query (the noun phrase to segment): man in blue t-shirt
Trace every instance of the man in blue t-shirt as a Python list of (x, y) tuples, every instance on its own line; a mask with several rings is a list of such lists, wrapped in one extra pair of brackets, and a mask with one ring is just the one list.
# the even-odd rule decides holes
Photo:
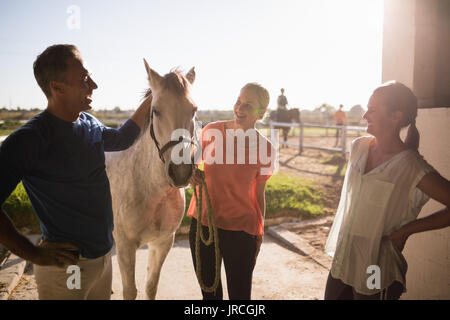
[[(7, 215), (0, 209), (0, 242), (12, 252), (35, 264), (35, 275), (40, 299), (110, 299), (112, 278), (111, 259), (113, 216), (109, 182), (105, 169), (105, 151), (121, 151), (131, 146), (140, 133), (150, 109), (151, 96), (145, 100), (132, 116), (118, 129), (106, 127), (86, 111), (91, 109), (92, 95), (97, 86), (84, 66), (79, 50), (73, 45), (53, 45), (39, 55), (33, 65), (35, 78), (48, 99), (47, 108), (9, 136), (0, 147), (0, 204), (4, 203), (21, 180), (41, 225), (43, 234), (40, 245), (35, 246), (17, 231)], [(78, 266), (65, 269), (73, 264)], [(68, 279), (73, 274), (74, 279)]]

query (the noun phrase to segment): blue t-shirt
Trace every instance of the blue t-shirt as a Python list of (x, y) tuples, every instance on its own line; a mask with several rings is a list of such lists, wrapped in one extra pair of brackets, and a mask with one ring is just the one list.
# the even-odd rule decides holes
[(40, 221), (43, 236), (52, 241), (73, 243), (79, 247), (82, 255), (88, 258), (97, 258), (107, 253), (112, 247), (113, 214), (109, 181), (106, 173), (104, 151), (121, 151), (131, 146), (140, 133), (140, 129), (133, 120), (128, 120), (118, 129), (106, 127), (90, 114), (82, 112), (76, 122), (66, 122), (45, 110), (30, 120), (6, 139), (0, 147), (0, 205), (5, 201), (21, 180), (29, 197), (34, 210)]

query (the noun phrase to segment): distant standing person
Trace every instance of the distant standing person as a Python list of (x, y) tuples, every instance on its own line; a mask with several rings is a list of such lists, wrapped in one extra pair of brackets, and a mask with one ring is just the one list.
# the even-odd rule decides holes
[[(346, 124), (346, 115), (344, 111), (341, 109), (343, 109), (343, 105), (341, 104), (338, 111), (337, 110), (333, 116), (333, 117), (337, 126), (342, 126)], [(342, 131), (340, 129), (336, 129), (336, 137), (335, 146), (337, 146), (339, 142), (339, 138), (341, 133), (340, 131)]]
[(277, 110), (287, 110), (288, 101), (285, 95), (284, 94), (284, 88), (281, 88), (281, 95), (278, 97), (277, 102)]

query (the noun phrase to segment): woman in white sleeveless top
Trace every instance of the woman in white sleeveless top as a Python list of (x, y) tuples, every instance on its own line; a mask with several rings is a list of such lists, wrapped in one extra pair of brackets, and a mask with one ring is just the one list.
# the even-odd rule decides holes
[[(325, 299), (398, 299), (406, 288), (406, 277), (407, 264), (401, 252), (409, 236), (416, 233), (450, 226), (450, 183), (428, 164), (418, 152), (419, 136), (415, 123), (417, 112), (417, 99), (410, 89), (398, 82), (390, 81), (377, 88), (370, 98), (367, 111), (364, 116), (368, 123), (367, 132), (374, 136), (364, 136), (353, 141), (340, 201), (334, 222), (327, 241), (325, 251), (334, 257), (325, 292)], [(430, 197), (443, 204), (447, 207), (422, 219), (417, 219), (420, 210)], [(407, 137), (404, 143), (400, 137), (400, 130), (409, 126)], [(380, 279), (369, 279), (374, 270), (379, 271)]]

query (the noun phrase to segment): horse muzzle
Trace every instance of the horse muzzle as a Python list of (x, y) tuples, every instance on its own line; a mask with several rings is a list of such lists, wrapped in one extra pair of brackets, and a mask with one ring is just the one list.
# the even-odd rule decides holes
[(193, 164), (187, 164), (183, 163), (179, 164), (176, 164), (170, 161), (167, 166), (167, 176), (169, 184), (173, 187), (177, 188), (181, 188), (186, 187), (189, 183), (189, 179), (191, 178), (193, 171)]

